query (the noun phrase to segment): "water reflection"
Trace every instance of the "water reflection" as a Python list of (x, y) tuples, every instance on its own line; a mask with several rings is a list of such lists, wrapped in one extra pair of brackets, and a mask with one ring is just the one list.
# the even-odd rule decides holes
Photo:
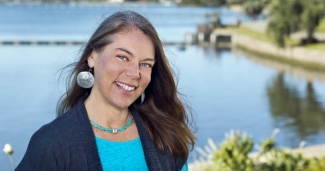
[(210, 56), (220, 58), (218, 57), (222, 56), (222, 54), (226, 52), (227, 53), (231, 52), (232, 49), (230, 47), (226, 47), (210, 46), (202, 46), (200, 47), (203, 52), (205, 55), (206, 56)]
[[(292, 84), (288, 84), (285, 79), (285, 75), (283, 72), (279, 72), (275, 77), (272, 82), (267, 88), (267, 92), (269, 103), (270, 111), (272, 116), (275, 120), (276, 126), (282, 129), (289, 130), (297, 135), (291, 137), (295, 139), (302, 140), (307, 139), (307, 137), (313, 134), (317, 134), (325, 130), (325, 110), (321, 103), (318, 99), (315, 91), (312, 82), (306, 82), (305, 90), (305, 94), (299, 93), (298, 88)], [(296, 140), (288, 139), (288, 141), (297, 142)]]

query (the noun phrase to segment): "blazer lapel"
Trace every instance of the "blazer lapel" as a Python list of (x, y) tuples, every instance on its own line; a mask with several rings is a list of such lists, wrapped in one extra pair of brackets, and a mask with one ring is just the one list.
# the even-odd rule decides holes
[(84, 102), (88, 96), (84, 95), (86, 96), (81, 97), (79, 100), (77, 105), (78, 115), (76, 115), (76, 124), (78, 124), (79, 130), (78, 132), (83, 143), (83, 146), (86, 154), (88, 165), (88, 169), (86, 170), (92, 171), (90, 170), (96, 171), (100, 171), (102, 170), (102, 166), (100, 160), (96, 143), (95, 136), (92, 129), (87, 113), (86, 109), (84, 105)]
[(163, 171), (163, 168), (159, 159), (158, 154), (160, 152), (156, 151), (158, 150), (153, 142), (150, 137), (143, 125), (142, 121), (138, 113), (134, 108), (135, 107), (131, 107), (130, 110), (132, 114), (137, 127), (140, 138), (144, 152), (146, 162), (149, 170), (152, 171)]

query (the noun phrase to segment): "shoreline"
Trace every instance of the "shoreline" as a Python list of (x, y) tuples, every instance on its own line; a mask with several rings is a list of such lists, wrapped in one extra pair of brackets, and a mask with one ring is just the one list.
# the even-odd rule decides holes
[[(251, 54), (259, 56), (262, 58), (264, 58), (289, 64), (308, 69), (314, 70), (325, 71), (325, 51), (317, 50), (313, 50), (302, 47), (288, 47), (280, 48), (273, 44), (272, 43), (257, 39), (247, 35), (237, 32), (233, 30), (216, 28), (212, 31), (211, 35), (218, 36), (230, 36), (231, 41), (230, 46), (235, 49), (239, 49)], [(261, 32), (261, 28), (257, 28), (253, 31)], [(252, 30), (254, 29), (248, 28)]]

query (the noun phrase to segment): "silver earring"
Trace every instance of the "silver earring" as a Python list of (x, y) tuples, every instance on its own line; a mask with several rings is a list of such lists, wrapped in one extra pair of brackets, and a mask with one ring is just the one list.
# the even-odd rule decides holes
[(143, 92), (141, 96), (141, 103), (142, 105), (145, 99), (145, 93)]
[(92, 69), (88, 70), (90, 71), (83, 71), (78, 74), (77, 79), (77, 83), (80, 87), (85, 88), (91, 88), (93, 86), (94, 82), (94, 77), (92, 73), (91, 74)]

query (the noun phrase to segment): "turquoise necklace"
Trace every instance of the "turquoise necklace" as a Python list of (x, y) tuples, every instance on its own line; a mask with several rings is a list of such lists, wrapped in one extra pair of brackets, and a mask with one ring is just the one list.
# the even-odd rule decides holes
[(132, 124), (133, 118), (131, 117), (127, 124), (120, 128), (116, 129), (112, 129), (104, 127), (98, 124), (91, 120), (90, 121), (91, 124), (96, 128), (106, 132), (115, 134), (121, 132), (125, 130)]

